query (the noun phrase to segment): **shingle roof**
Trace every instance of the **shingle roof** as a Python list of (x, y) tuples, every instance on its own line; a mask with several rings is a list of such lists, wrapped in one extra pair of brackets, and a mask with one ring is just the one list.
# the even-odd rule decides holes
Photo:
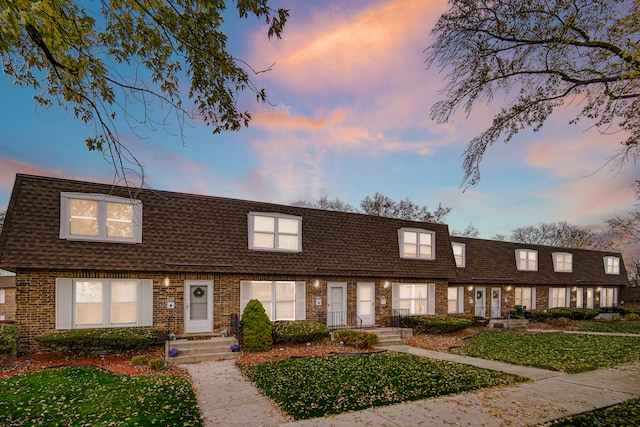
[[(465, 243), (466, 253), (466, 268), (457, 268), (457, 276), (450, 281), (454, 283), (477, 283), (547, 285), (576, 286), (600, 285), (627, 285), (628, 281), (620, 253), (533, 245), (519, 243), (466, 238), (451, 236), (451, 241)], [(531, 249), (538, 252), (538, 271), (521, 271), (517, 270), (515, 253), (517, 249)], [(553, 252), (564, 252), (573, 254), (573, 264), (571, 273), (554, 272), (553, 257)], [(603, 257), (614, 256), (620, 257), (620, 275), (605, 274)]]
[[(119, 271), (163, 271), (249, 273), (256, 274), (353, 275), (372, 277), (446, 279), (456, 274), (447, 225), (429, 224), (350, 213), (320, 210), (216, 197), (171, 192), (136, 189), (136, 198), (143, 202), (143, 243), (137, 244), (72, 241), (59, 239), (60, 192), (100, 193), (128, 197), (131, 189), (101, 184), (18, 174), (16, 179), (0, 242), (0, 267), (10, 270), (33, 268), (42, 269), (112, 270)], [(274, 212), (302, 217), (302, 253), (280, 253), (248, 250), (248, 212)], [(397, 232), (400, 227), (418, 227), (436, 232), (436, 261), (400, 259)]]

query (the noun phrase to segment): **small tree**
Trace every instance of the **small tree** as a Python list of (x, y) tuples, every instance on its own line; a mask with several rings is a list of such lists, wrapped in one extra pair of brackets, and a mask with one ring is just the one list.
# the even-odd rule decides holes
[(273, 342), (272, 333), (272, 325), (261, 303), (258, 300), (254, 299), (249, 301), (244, 310), (242, 316), (242, 337), (244, 350), (250, 352), (258, 352), (270, 350)]

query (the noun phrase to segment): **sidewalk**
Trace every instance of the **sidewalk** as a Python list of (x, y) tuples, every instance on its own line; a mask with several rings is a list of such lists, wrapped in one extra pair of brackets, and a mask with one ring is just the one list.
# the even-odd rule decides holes
[(207, 426), (350, 426), (357, 425), (380, 426), (426, 426), (445, 425), (468, 426), (521, 426), (534, 425), (566, 416), (612, 405), (636, 397), (640, 397), (640, 364), (631, 365), (570, 375), (563, 373), (438, 352), (423, 350), (404, 345), (388, 347), (392, 350), (521, 375), (533, 380), (525, 383), (406, 403), (302, 421), (289, 422), (269, 400), (256, 391), (250, 382), (245, 380), (231, 361), (183, 365), (191, 373), (198, 396), (198, 401)]

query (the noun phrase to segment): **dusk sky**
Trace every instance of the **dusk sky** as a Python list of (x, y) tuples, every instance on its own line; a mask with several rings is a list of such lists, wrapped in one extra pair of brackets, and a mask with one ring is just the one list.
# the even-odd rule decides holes
[[(640, 174), (631, 163), (619, 170), (606, 162), (617, 149), (621, 134), (603, 135), (586, 120), (570, 126), (580, 101), (557, 111), (539, 132), (524, 131), (506, 145), (499, 143), (489, 149), (482, 165), (482, 178), (478, 186), (462, 191), (462, 155), (469, 140), (487, 128), (499, 105), (515, 94), (499, 94), (496, 105), (479, 104), (468, 119), (461, 111), (450, 124), (438, 124), (429, 118), (430, 107), (441, 97), (445, 74), (434, 68), (426, 70), (424, 49), (431, 43), (430, 31), (440, 14), (446, 10), (446, 0), (316, 1), (274, 1), (273, 6), (290, 8), (290, 17), (281, 40), (268, 40), (265, 27), (256, 21), (227, 20), (233, 54), (260, 70), (275, 64), (272, 70), (254, 77), (257, 86), (266, 89), (271, 105), (254, 103), (255, 95), (248, 92), (241, 97), (254, 118), (249, 127), (238, 132), (215, 135), (201, 122), (186, 128), (184, 146), (174, 124), (168, 129), (131, 131), (126, 125), (119, 128), (121, 137), (144, 166), (148, 188), (289, 204), (298, 200), (314, 201), (324, 194), (358, 207), (363, 197), (379, 192), (396, 200), (407, 198), (434, 209), (441, 203), (454, 209), (445, 220), (452, 230), (463, 230), (471, 222), (485, 239), (499, 233), (507, 235), (516, 227), (563, 220), (581, 226), (599, 228), (607, 217), (630, 211), (637, 199), (633, 182)], [(114, 169), (97, 153), (87, 151), (84, 141), (95, 129), (74, 119), (71, 112), (55, 109), (35, 109), (31, 89), (17, 88), (3, 75), (0, 86), (0, 209), (6, 209), (16, 173), (23, 173), (111, 183)], [(161, 105), (151, 107), (163, 118)]]

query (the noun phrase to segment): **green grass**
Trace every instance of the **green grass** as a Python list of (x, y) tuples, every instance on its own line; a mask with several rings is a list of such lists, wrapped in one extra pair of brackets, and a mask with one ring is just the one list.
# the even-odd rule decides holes
[(631, 426), (640, 420), (640, 399), (632, 399), (617, 405), (602, 409), (587, 412), (563, 418), (547, 424), (544, 426), (555, 427), (588, 427), (611, 426)]
[(578, 324), (580, 331), (597, 332), (622, 333), (640, 334), (640, 322), (628, 322), (614, 321), (612, 322), (587, 322)]
[(429, 398), (472, 390), (524, 381), (523, 378), (498, 372), (447, 362), (437, 361), (408, 354), (388, 352), (367, 355), (329, 356), (294, 359), (259, 365), (239, 366), (245, 375), (266, 395), (280, 405), (283, 410), (295, 419), (304, 419), (403, 402)]
[(202, 426), (195, 395), (188, 379), (182, 377), (165, 375), (143, 376), (116, 375), (96, 368), (82, 367), (72, 367), (37, 371), (0, 379), (0, 426), (149, 426)]
[(640, 337), (627, 337), (554, 333), (532, 334), (517, 334), (501, 332), (484, 332), (472, 338), (467, 347), (451, 350), (458, 354), (500, 361), (514, 364), (572, 373), (612, 367), (621, 364), (640, 361)]

